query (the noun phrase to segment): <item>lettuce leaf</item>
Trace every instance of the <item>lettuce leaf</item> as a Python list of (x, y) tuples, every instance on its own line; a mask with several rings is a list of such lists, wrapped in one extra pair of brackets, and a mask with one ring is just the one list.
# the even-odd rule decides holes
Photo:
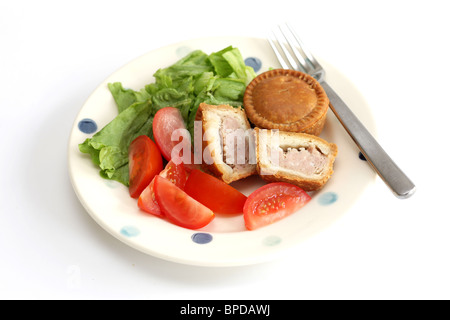
[(131, 141), (140, 135), (147, 135), (153, 139), (152, 124), (154, 115), (159, 109), (169, 106), (178, 108), (192, 137), (195, 117), (199, 104), (203, 102), (216, 105), (221, 104), (228, 104), (232, 106), (241, 106), (245, 89), (248, 84), (256, 75), (251, 67), (246, 66), (239, 50), (230, 46), (209, 55), (199, 50), (193, 51), (169, 67), (158, 69), (154, 74), (155, 82), (148, 84), (138, 91), (126, 88), (119, 82), (109, 83), (108, 87), (118, 108), (119, 115), (93, 136), (79, 145), (79, 150), (90, 155), (92, 162), (100, 168), (100, 176), (118, 181), (128, 186), (129, 182), (128, 163), (128, 148)]
[(149, 135), (152, 139), (152, 126), (153, 116), (155, 112), (150, 100), (140, 102), (136, 102), (124, 110), (101, 130), (91, 137), (87, 139), (81, 144), (79, 144), (79, 150), (90, 155), (93, 163), (100, 167), (100, 175), (107, 179), (112, 179), (121, 182), (128, 187), (129, 181), (128, 156), (128, 148), (131, 142), (137, 137), (141, 135)]
[(136, 102), (146, 101), (150, 98), (150, 94), (144, 89), (140, 91), (135, 91), (131, 89), (124, 89), (120, 82), (116, 82), (114, 83), (108, 83), (108, 87), (115, 101), (118, 108), (119, 113), (121, 112)]
[(246, 86), (256, 75), (252, 67), (246, 66), (240, 51), (236, 48), (230, 47), (225, 48), (220, 51), (211, 54), (209, 58), (214, 67), (216, 72), (220, 77), (227, 78), (235, 78), (245, 80)]

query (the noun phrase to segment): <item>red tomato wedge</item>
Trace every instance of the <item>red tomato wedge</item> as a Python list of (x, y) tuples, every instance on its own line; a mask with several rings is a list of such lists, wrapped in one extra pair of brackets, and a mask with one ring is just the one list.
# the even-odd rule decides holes
[(179, 109), (172, 107), (166, 107), (157, 111), (154, 117), (152, 125), (153, 133), (155, 141), (160, 149), (163, 156), (167, 161), (171, 160), (171, 156), (172, 150), (176, 145), (180, 143), (180, 140), (172, 141), (172, 134), (175, 130), (180, 129), (186, 129), (186, 127), (180, 112)]
[(168, 180), (158, 175), (154, 180), (154, 188), (156, 200), (165, 216), (173, 223), (182, 227), (190, 229), (198, 229), (204, 227), (212, 221), (215, 215), (212, 210), (203, 205), (185, 193), (184, 191)]
[[(194, 155), (191, 149), (191, 138), (189, 133), (187, 130), (179, 109), (172, 107), (166, 107), (157, 111), (154, 117), (152, 125), (153, 133), (156, 142), (164, 158), (168, 161), (172, 159), (172, 153), (173, 149), (178, 158), (175, 163), (184, 162), (185, 166), (185, 169), (189, 171), (200, 167), (199, 165), (194, 163)], [(184, 152), (188, 152), (188, 155), (184, 155)]]
[(216, 213), (235, 214), (243, 212), (244, 205), (247, 199), (246, 196), (236, 189), (215, 177), (196, 169), (191, 171), (186, 183), (184, 191), (190, 196), (204, 205)]
[(158, 216), (163, 216), (163, 213), (162, 213), (158, 204), (155, 197), (154, 190), (154, 178), (150, 183), (143, 191), (140, 195), (138, 199), (138, 207), (142, 210), (148, 213)]
[[(154, 190), (154, 178), (150, 184), (146, 187), (139, 197), (138, 202), (138, 207), (142, 210), (148, 213), (158, 216), (163, 216), (159, 206), (156, 200)], [(167, 179), (178, 187), (184, 189), (185, 184), (187, 178), (183, 163), (177, 165), (171, 161), (169, 161), (164, 170), (160, 171), (159, 175)]]
[(146, 135), (141, 135), (132, 141), (129, 147), (129, 192), (131, 197), (138, 198), (142, 191), (147, 187), (154, 177), (156, 175), (162, 170), (163, 166), (161, 154), (156, 144)]
[(182, 189), (184, 189), (187, 178), (187, 174), (183, 163), (177, 164), (176, 165), (173, 161), (169, 161), (166, 166), (165, 168), (159, 175), (168, 180), (174, 184), (178, 187)]
[(250, 194), (244, 206), (244, 217), (245, 225), (248, 230), (253, 230), (270, 224), (280, 220), (298, 210), (307, 204), (312, 198), (301, 188), (291, 184), (282, 182), (273, 182), (259, 188)]

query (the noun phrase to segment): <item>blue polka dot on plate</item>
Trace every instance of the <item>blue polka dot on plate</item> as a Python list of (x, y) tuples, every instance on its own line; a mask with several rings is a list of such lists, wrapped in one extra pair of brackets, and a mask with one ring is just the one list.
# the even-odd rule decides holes
[(368, 161), (367, 160), (363, 154), (361, 153), (363, 152), (359, 152), (358, 156), (360, 157), (358, 158), (364, 161)]
[(319, 204), (326, 206), (326, 205), (330, 205), (337, 201), (338, 197), (338, 195), (334, 192), (327, 192), (322, 194), (321, 194), (318, 199)]
[(212, 241), (213, 238), (211, 234), (207, 233), (196, 233), (191, 236), (192, 241), (198, 244), (206, 244)]
[(249, 57), (244, 60), (246, 66), (249, 66), (253, 68), (255, 72), (257, 72), (261, 69), (262, 65), (262, 64), (261, 60), (255, 57)]
[(140, 230), (137, 228), (133, 226), (124, 226), (120, 231), (121, 234), (127, 237), (134, 237), (140, 234)]
[(281, 243), (282, 239), (280, 237), (271, 235), (273, 236), (269, 236), (263, 239), (263, 244), (267, 246), (275, 246)]
[(84, 133), (89, 134), (96, 132), (98, 127), (95, 121), (91, 119), (86, 118), (79, 121), (78, 126), (79, 130)]

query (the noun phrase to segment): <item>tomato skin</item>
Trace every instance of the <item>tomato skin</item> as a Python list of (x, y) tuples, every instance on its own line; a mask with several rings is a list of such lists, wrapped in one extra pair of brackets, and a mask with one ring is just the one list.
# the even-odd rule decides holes
[(188, 195), (181, 189), (166, 179), (158, 175), (154, 180), (154, 187), (156, 199), (162, 211), (171, 222), (179, 226), (190, 229), (198, 229), (203, 227), (210, 223), (214, 218), (215, 216), (212, 210), (203, 205)]
[(222, 181), (212, 176), (197, 169), (193, 169), (190, 173), (184, 189), (186, 193), (210, 209), (215, 213), (234, 214), (243, 213), (243, 210), (247, 197), (239, 191)]
[[(144, 190), (139, 197), (138, 202), (138, 207), (142, 210), (148, 213), (158, 216), (164, 216), (156, 200), (154, 189), (154, 178), (150, 183)], [(167, 179), (174, 184), (183, 190), (187, 178), (185, 169), (183, 163), (177, 165), (173, 162), (169, 161), (164, 169), (158, 174)]]
[[(186, 171), (189, 171), (200, 168), (200, 164), (195, 164), (195, 160), (194, 155), (191, 149), (191, 144), (190, 135), (186, 127), (180, 111), (179, 109), (172, 107), (164, 107), (156, 112), (152, 125), (153, 133), (155, 141), (159, 148), (163, 157), (168, 161), (175, 160), (177, 164), (180, 162), (184, 162)], [(176, 159), (172, 159), (172, 150), (175, 148)], [(177, 131), (173, 138), (178, 140), (172, 141), (172, 134), (176, 131)], [(185, 156), (184, 152), (188, 153)]]
[(129, 146), (129, 193), (132, 198), (138, 198), (142, 191), (147, 187), (154, 177), (156, 175), (162, 170), (163, 166), (162, 157), (158, 147), (147, 135), (141, 135), (134, 139)]
[(179, 143), (179, 141), (172, 141), (171, 137), (173, 132), (178, 129), (187, 129), (181, 115), (179, 109), (172, 107), (166, 107), (157, 111), (154, 117), (152, 125), (153, 133), (156, 143), (160, 149), (163, 156), (167, 161), (171, 160), (171, 155), (173, 147)]
[(312, 198), (301, 188), (291, 184), (283, 182), (273, 182), (259, 188), (250, 194), (244, 206), (244, 217), (245, 225), (248, 230), (252, 230), (274, 223), (295, 212), (307, 204)]

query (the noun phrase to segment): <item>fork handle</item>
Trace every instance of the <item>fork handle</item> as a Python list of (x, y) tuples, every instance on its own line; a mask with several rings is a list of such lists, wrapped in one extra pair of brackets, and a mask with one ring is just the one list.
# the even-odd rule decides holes
[(325, 90), (330, 101), (330, 107), (338, 119), (352, 138), (359, 148), (361, 152), (377, 173), (397, 197), (403, 199), (407, 198), (413, 194), (415, 190), (415, 186), (412, 182), (401, 170), (383, 149), (355, 115), (345, 103), (327, 83), (324, 81), (320, 83)]

